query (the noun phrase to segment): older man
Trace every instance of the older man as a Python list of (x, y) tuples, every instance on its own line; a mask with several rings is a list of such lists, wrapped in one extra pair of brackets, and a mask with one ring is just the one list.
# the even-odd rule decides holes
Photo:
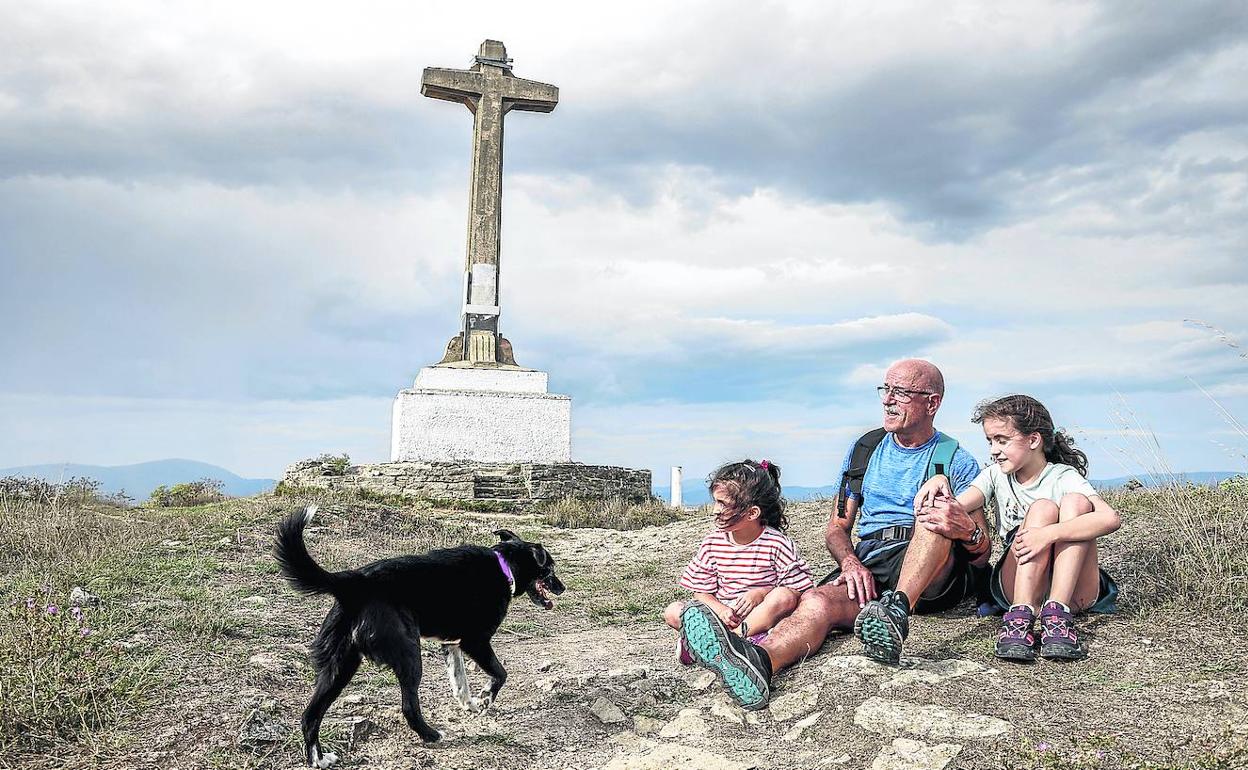
[[(729, 693), (744, 709), (761, 709), (769, 700), (772, 674), (816, 652), (831, 631), (854, 629), (870, 658), (897, 665), (912, 613), (938, 612), (952, 607), (974, 591), (976, 570), (984, 568), (991, 548), (982, 509), (966, 512), (955, 501), (941, 500), (915, 514), (914, 501), (921, 484), (936, 471), (948, 476), (955, 494), (966, 488), (979, 470), (976, 460), (961, 446), (948, 453), (954, 442), (935, 429), (934, 420), (944, 395), (943, 375), (931, 362), (908, 358), (891, 365), (878, 389), (883, 407), (883, 432), (876, 435), (865, 471), (851, 465), (856, 455), (865, 456), (865, 450), (849, 449), (842, 467), (842, 484), (837, 507), (826, 528), (825, 543), (840, 566), (816, 588), (804, 593), (797, 609), (756, 646), (728, 630), (711, 609), (694, 602), (682, 613), (682, 635), (697, 664), (717, 672)], [(861, 478), (860, 493), (855, 482), (846, 489), (846, 477)], [(850, 537), (856, 521), (860, 540), (856, 547)], [(939, 448), (945, 447), (944, 461), (933, 463)]]

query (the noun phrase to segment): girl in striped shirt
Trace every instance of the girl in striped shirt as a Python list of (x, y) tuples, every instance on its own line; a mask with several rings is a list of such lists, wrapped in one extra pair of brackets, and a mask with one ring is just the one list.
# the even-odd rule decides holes
[[(749, 459), (722, 466), (710, 477), (709, 486), (714, 503), (715, 529), (702, 540), (697, 552), (681, 574), (679, 585), (693, 592), (692, 600), (706, 605), (721, 618), (728, 628), (757, 640), (796, 607), (801, 592), (813, 587), (811, 572), (794, 543), (783, 531), (787, 527), (778, 466), (766, 460), (755, 462)], [(678, 600), (664, 609), (664, 619), (671, 628), (681, 629), (681, 614), (688, 602)], [(693, 662), (678, 640), (678, 654), (682, 664), (689, 665)]]

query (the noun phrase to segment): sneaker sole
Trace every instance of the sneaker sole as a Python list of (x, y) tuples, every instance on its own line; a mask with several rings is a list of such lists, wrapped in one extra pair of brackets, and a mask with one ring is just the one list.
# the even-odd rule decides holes
[(1034, 648), (1021, 644), (1010, 644), (1005, 646), (998, 646), (994, 651), (996, 657), (1002, 659), (1026, 662), (1033, 662), (1036, 657), (1036, 652)]
[(1069, 661), (1080, 660), (1086, 657), (1086, 651), (1081, 647), (1073, 647), (1063, 644), (1049, 644), (1041, 646), (1040, 655), (1049, 660), (1064, 660)]
[(725, 689), (744, 710), (756, 710), (765, 706), (769, 699), (769, 686), (747, 661), (742, 658), (728, 643), (726, 631), (710, 609), (701, 604), (691, 604), (681, 613), (682, 633), (688, 650), (697, 664), (718, 674)]
[(887, 619), (884, 608), (876, 603), (866, 607), (855, 620), (854, 633), (864, 646), (864, 654), (870, 659), (889, 665), (898, 666), (900, 661), (902, 640), (898, 631)]

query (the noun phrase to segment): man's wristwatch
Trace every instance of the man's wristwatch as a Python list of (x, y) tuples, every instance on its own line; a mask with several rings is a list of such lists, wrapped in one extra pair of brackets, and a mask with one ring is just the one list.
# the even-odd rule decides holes
[(972, 548), (977, 547), (985, 535), (982, 528), (977, 525), (974, 530), (969, 539), (964, 542)]

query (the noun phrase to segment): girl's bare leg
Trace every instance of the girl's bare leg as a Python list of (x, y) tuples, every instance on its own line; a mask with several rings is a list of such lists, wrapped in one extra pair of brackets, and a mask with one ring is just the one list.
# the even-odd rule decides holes
[[(1099, 593), (1099, 560), (1095, 540), (1059, 543), (1054, 546), (1052, 577), (1049, 599), (1060, 602), (1075, 612), (1081, 611), (1095, 603)], [(1083, 494), (1071, 493), (1063, 496), (1059, 509), (1059, 520), (1064, 522), (1093, 511), (1093, 504)]]
[(770, 630), (781, 619), (791, 614), (798, 604), (801, 597), (800, 593), (788, 588), (778, 586), (771, 589), (764, 598), (747, 616), (744, 621), (750, 635)]
[(680, 615), (686, 605), (685, 601), (677, 601), (668, 605), (663, 612), (664, 621), (671, 627), (678, 630), (681, 628), (681, 622)]
[[(1004, 555), (1001, 578), (1005, 596), (1011, 604), (1026, 604), (1037, 610), (1041, 605), (1050, 581), (1050, 570), (1053, 548), (1037, 554), (1027, 564), (1019, 564), (1011, 547)], [(1060, 519), (1059, 505), (1049, 500), (1038, 500), (1030, 506), (1020, 529), (1045, 526), (1055, 523)]]

